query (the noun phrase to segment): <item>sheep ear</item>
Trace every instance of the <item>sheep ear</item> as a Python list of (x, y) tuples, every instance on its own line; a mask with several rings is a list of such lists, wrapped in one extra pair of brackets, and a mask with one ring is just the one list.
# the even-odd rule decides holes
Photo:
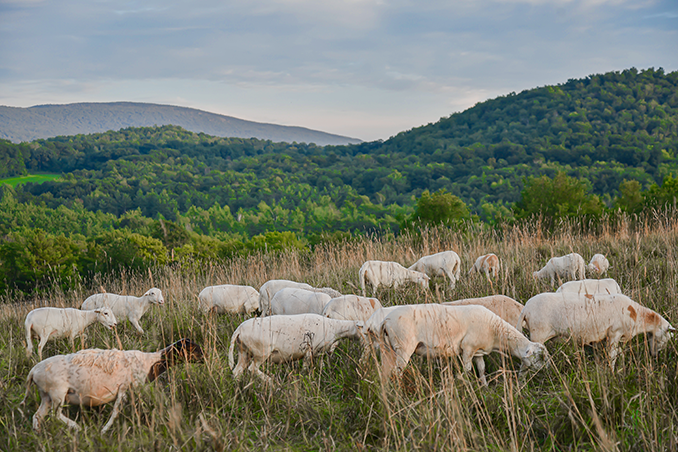
[(93, 311), (97, 314), (99, 314), (103, 311), (100, 309), (96, 309)]
[(364, 328), (364, 322), (362, 321), (357, 321), (356, 323), (356, 327), (360, 329)]

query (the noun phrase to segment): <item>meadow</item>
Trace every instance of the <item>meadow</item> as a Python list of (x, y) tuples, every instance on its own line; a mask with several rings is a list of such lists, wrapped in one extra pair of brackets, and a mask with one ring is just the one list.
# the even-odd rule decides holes
[(40, 184), (47, 181), (53, 181), (58, 180), (61, 176), (61, 174), (28, 174), (30, 175), (0, 179), (0, 185), (5, 184), (15, 187), (21, 184), (29, 183), (29, 182), (33, 183)]
[[(452, 248), (462, 257), (462, 279), (452, 291), (443, 279), (432, 279), (431, 290), (424, 293), (413, 287), (380, 290), (377, 297), (386, 305), (443, 301), (501, 293), (523, 302), (538, 293), (552, 290), (548, 281), (535, 281), (531, 276), (552, 256), (578, 251), (587, 260), (595, 253), (604, 253), (613, 265), (609, 273), (634, 300), (659, 312), (676, 327), (678, 323), (676, 296), (678, 273), (678, 215), (670, 213), (640, 221), (623, 216), (591, 225), (562, 223), (553, 233), (544, 233), (539, 225), (512, 227), (499, 232), (473, 227), (463, 232), (432, 228), (411, 236), (369, 238), (315, 247), (313, 251), (256, 254), (234, 259), (224, 266), (189, 263), (158, 268), (147, 274), (100, 278), (71, 292), (51, 291), (47, 296), (19, 304), (6, 295), (0, 305), (0, 450), (84, 450), (458, 450), (462, 451), (601, 450), (676, 450), (678, 446), (678, 348), (675, 339), (654, 359), (643, 335), (626, 344), (613, 372), (601, 347), (580, 347), (567, 340), (547, 341), (553, 363), (525, 380), (517, 380), (518, 361), (495, 353), (486, 359), (489, 387), (482, 387), (474, 375), (460, 376), (459, 361), (413, 358), (401, 381), (381, 381), (376, 359), (364, 367), (358, 365), (361, 349), (359, 342), (343, 341), (332, 356), (318, 357), (307, 370), (300, 362), (262, 367), (277, 383), (270, 387), (248, 373), (236, 383), (226, 362), (231, 333), (246, 316), (206, 315), (197, 307), (197, 293), (207, 285), (230, 283), (259, 287), (268, 279), (294, 279), (319, 287), (330, 286), (344, 293), (359, 293), (358, 269), (366, 259), (395, 260), (407, 265), (424, 255)], [(84, 427), (80, 432), (69, 432), (59, 420), (49, 416), (38, 434), (31, 429), (31, 417), (40, 401), (34, 386), (23, 408), (18, 406), (25, 393), (25, 378), (37, 359), (25, 357), (23, 320), (28, 310), (41, 305), (78, 307), (89, 294), (102, 290), (140, 295), (153, 285), (163, 290), (166, 305), (152, 308), (140, 321), (147, 333), (140, 337), (129, 323), (122, 320), (114, 334), (95, 324), (88, 331), (87, 347), (156, 350), (181, 337), (190, 337), (202, 345), (206, 355), (204, 364), (178, 364), (154, 382), (134, 391), (108, 434), (98, 433), (110, 415), (112, 405), (94, 409), (67, 408), (64, 413)], [(491, 283), (482, 277), (465, 275), (477, 256), (489, 252), (499, 255), (503, 266), (499, 279)], [(44, 357), (71, 352), (68, 339), (48, 342)]]

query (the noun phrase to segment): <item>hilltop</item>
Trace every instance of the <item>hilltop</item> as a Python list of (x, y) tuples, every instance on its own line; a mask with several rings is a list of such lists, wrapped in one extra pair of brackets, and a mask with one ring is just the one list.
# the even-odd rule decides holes
[(122, 102), (110, 103), (78, 103), (63, 105), (40, 105), (27, 108), (0, 106), (0, 137), (14, 142), (32, 141), (36, 139), (68, 135), (89, 134), (124, 128), (169, 125), (176, 125), (193, 132), (202, 132), (213, 136), (251, 138), (291, 143), (295, 142), (314, 143), (319, 145), (359, 143), (361, 140), (304, 128), (254, 122), (186, 107), (145, 103)]

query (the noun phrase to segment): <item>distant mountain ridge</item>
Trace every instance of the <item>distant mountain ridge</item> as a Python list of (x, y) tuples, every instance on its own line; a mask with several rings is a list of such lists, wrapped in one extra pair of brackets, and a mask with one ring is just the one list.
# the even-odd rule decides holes
[(213, 136), (262, 139), (277, 142), (297, 142), (314, 143), (318, 145), (336, 145), (360, 143), (359, 139), (323, 132), (302, 127), (280, 125), (254, 122), (186, 107), (146, 103), (124, 102), (113, 102), (109, 103), (78, 103), (58, 105), (39, 105), (27, 108), (0, 106), (0, 138), (16, 142), (32, 141), (36, 139), (67, 135), (90, 134), (130, 127), (145, 127), (157, 125), (176, 125), (193, 132), (202, 132)]

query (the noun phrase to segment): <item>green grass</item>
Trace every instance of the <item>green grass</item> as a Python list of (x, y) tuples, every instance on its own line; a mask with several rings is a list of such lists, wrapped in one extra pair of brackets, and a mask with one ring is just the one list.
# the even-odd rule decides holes
[(7, 184), (13, 187), (23, 184), (31, 182), (40, 184), (49, 181), (57, 180), (62, 176), (59, 174), (30, 174), (26, 176), (14, 177), (10, 178), (0, 179), (0, 185)]
[[(491, 286), (483, 277), (464, 275), (453, 292), (442, 279), (434, 279), (431, 292), (423, 295), (413, 287), (377, 292), (384, 305), (441, 301), (503, 293), (524, 302), (532, 296), (551, 289), (547, 282), (535, 282), (530, 275), (550, 257), (576, 251), (588, 259), (597, 251), (607, 255), (612, 265), (610, 274), (633, 299), (659, 312), (674, 325), (678, 325), (678, 218), (666, 217), (632, 228), (626, 222), (603, 226), (598, 233), (582, 234), (566, 226), (550, 239), (527, 228), (508, 230), (500, 236), (486, 231), (458, 234), (447, 231), (425, 231), (421, 239), (404, 237), (328, 246), (310, 253), (292, 252), (282, 255), (257, 255), (232, 261), (229, 265), (188, 270), (181, 267), (161, 268), (149, 275), (101, 279), (91, 286), (67, 293), (55, 292), (33, 303), (0, 305), (0, 450), (402, 450), (524, 451), (537, 450), (675, 450), (678, 436), (678, 347), (674, 338), (657, 358), (651, 357), (644, 337), (637, 337), (625, 345), (615, 371), (610, 370), (601, 347), (581, 348), (566, 339), (546, 342), (554, 364), (522, 382), (515, 377), (519, 362), (496, 353), (486, 358), (489, 388), (481, 387), (474, 375), (459, 377), (459, 361), (412, 358), (400, 382), (380, 382), (378, 360), (359, 368), (360, 344), (349, 341), (342, 342), (333, 356), (319, 356), (307, 370), (299, 362), (261, 367), (277, 382), (270, 388), (248, 373), (235, 382), (226, 362), (230, 336), (245, 316), (205, 316), (197, 307), (197, 293), (207, 285), (229, 283), (259, 286), (269, 279), (286, 278), (355, 293), (358, 267), (367, 259), (395, 260), (409, 265), (419, 256), (451, 248), (459, 252), (466, 272), (480, 253), (495, 252), (502, 260), (502, 275)], [(108, 435), (98, 433), (111, 413), (111, 405), (96, 409), (69, 408), (64, 412), (83, 427), (82, 432), (70, 432), (53, 416), (48, 416), (40, 433), (33, 432), (30, 419), (40, 400), (33, 387), (21, 412), (17, 407), (25, 392), (25, 377), (37, 360), (24, 355), (23, 320), (29, 309), (38, 305), (75, 306), (102, 286), (109, 292), (140, 294), (154, 285), (162, 289), (167, 302), (164, 307), (153, 307), (140, 321), (147, 333), (140, 337), (127, 321), (120, 322), (118, 332), (123, 348), (154, 351), (181, 337), (191, 337), (203, 346), (207, 357), (204, 364), (178, 365), (154, 382), (134, 391)], [(88, 347), (114, 347), (118, 343), (111, 333), (95, 324), (88, 331)], [(69, 340), (54, 340), (45, 346), (44, 357), (70, 352)]]

